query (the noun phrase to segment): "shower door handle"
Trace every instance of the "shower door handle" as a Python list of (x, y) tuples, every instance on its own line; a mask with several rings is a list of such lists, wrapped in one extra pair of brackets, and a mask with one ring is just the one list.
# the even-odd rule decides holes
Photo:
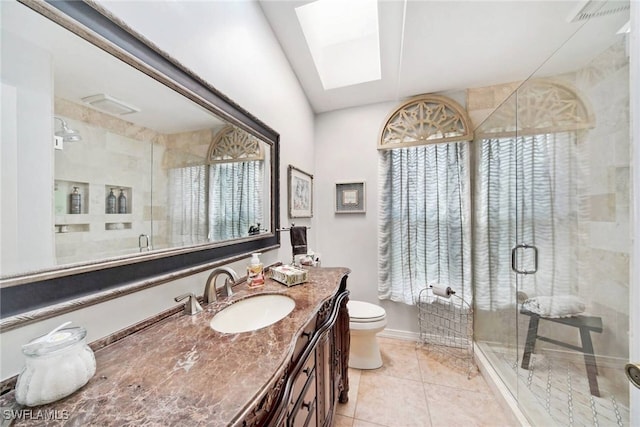
[[(538, 268), (538, 251), (537, 247), (533, 245), (523, 244), (519, 244), (512, 248), (511, 255), (511, 267), (513, 271), (519, 274), (523, 274), (527, 275), (536, 273)], [(518, 268), (517, 263), (517, 253), (519, 249), (525, 250), (532, 249), (534, 250), (534, 270), (522, 270)]]

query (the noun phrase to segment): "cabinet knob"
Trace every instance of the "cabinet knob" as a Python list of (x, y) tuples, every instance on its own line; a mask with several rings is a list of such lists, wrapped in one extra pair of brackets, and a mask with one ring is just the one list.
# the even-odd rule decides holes
[(313, 401), (309, 401), (311, 402), (303, 402), (301, 406), (301, 407), (306, 409), (310, 412), (312, 407)]

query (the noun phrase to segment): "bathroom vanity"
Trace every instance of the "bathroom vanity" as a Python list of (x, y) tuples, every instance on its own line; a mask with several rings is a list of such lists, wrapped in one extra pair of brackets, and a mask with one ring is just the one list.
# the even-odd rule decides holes
[[(58, 419), (18, 419), (13, 425), (127, 425), (288, 426), (332, 426), (337, 402), (347, 402), (348, 395), (349, 316), (347, 310), (348, 292), (346, 287), (348, 268), (311, 268), (308, 283), (288, 288), (270, 279), (259, 289), (250, 289), (244, 284), (236, 286), (232, 297), (221, 299), (204, 307), (204, 311), (193, 316), (178, 312), (131, 334), (122, 333), (104, 340), (104, 347), (95, 350), (97, 366), (96, 375), (82, 389), (59, 401), (32, 409), (32, 414), (43, 413), (56, 415)], [(269, 326), (253, 331), (235, 334), (220, 333), (209, 327), (213, 316), (234, 302), (261, 294), (283, 294), (295, 300), (295, 308), (287, 317)], [(16, 408), (11, 391), (0, 399), (1, 406)]]

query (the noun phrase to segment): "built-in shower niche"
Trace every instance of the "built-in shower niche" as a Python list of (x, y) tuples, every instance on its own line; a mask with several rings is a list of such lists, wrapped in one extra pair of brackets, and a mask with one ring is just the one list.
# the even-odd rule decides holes
[[(59, 233), (63, 233), (86, 232), (90, 230), (89, 209), (90, 191), (89, 183), (83, 182), (63, 180), (54, 180), (54, 215), (55, 219), (54, 228), (54, 232)], [(77, 199), (72, 201), (72, 195), (77, 188), (77, 194), (73, 196)], [(79, 210), (77, 204), (79, 199)]]
[(105, 230), (109, 231), (118, 230), (131, 230), (133, 225), (129, 222), (108, 222), (106, 223), (105, 224)]
[[(89, 214), (89, 183), (84, 182), (61, 180), (54, 180), (54, 213), (56, 217), (56, 222), (58, 221), (58, 217), (63, 217), (67, 215)], [(72, 212), (71, 196), (75, 188), (77, 187), (80, 201), (80, 208), (79, 213)]]
[(104, 190), (105, 194), (104, 201), (104, 210), (106, 217), (104, 227), (106, 231), (123, 230), (130, 230), (132, 227), (132, 201), (133, 191), (132, 187), (123, 186), (115, 185), (105, 185)]
[[(124, 214), (132, 214), (132, 199), (133, 193), (132, 188), (120, 185), (105, 185), (105, 214), (111, 215)], [(122, 203), (122, 197), (124, 197), (124, 206)], [(113, 204), (110, 204), (112, 200)]]

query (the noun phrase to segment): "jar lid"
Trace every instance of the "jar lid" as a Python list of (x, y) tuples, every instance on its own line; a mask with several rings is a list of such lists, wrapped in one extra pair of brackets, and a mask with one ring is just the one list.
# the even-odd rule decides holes
[(86, 329), (79, 327), (72, 327), (59, 330), (39, 337), (22, 346), (22, 350), (25, 355), (34, 356), (39, 356), (48, 354), (66, 348), (83, 340), (86, 335)]

